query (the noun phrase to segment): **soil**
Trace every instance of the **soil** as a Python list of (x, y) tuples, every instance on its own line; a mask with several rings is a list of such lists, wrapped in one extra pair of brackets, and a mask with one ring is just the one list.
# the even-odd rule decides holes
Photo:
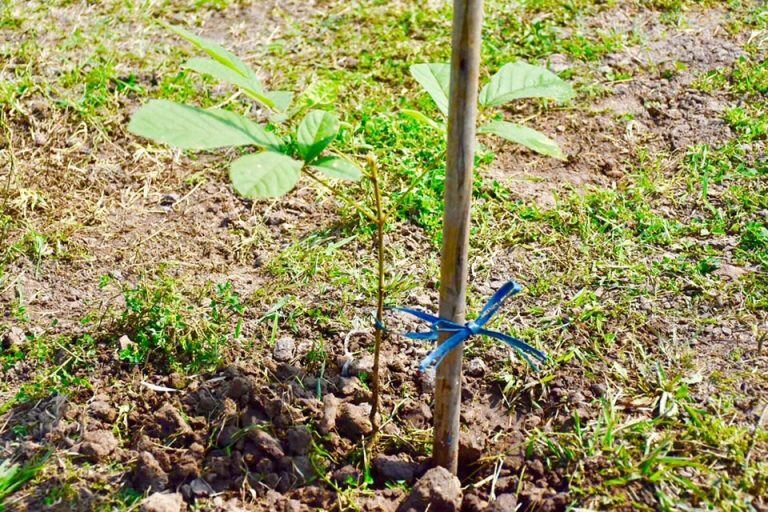
[[(219, 372), (188, 377), (142, 371), (118, 361), (113, 349), (99, 348), (100, 364), (90, 377), (91, 391), (57, 396), (14, 408), (0, 418), (0, 458), (12, 455), (24, 460), (48, 451), (64, 473), (70, 463), (82, 469), (76, 489), (79, 510), (96, 509), (120, 489), (129, 488), (153, 496), (144, 510), (176, 510), (194, 504), (214, 510), (337, 510), (349, 505), (340, 488), (349, 481), (363, 481), (361, 460), (372, 455), (370, 491), (356, 496), (356, 503), (366, 511), (429, 510), (563, 510), (573, 500), (566, 470), (527, 450), (524, 442), (534, 430), (548, 432), (572, 429), (574, 412), (585, 422), (599, 414), (598, 401), (607, 391), (575, 361), (562, 364), (545, 387), (521, 366), (514, 377), (524, 382), (525, 391), (510, 405), (491, 366), (479, 359), (468, 360), (463, 385), (461, 468), (458, 481), (430, 468), (428, 428), (431, 423), (432, 376), (420, 374), (414, 365), (428, 350), (396, 335), (388, 338), (385, 350), (383, 410), (392, 418), (380, 430), (377, 454), (365, 454), (363, 439), (373, 430), (368, 417), (369, 390), (361, 377), (371, 369), (366, 350), (371, 334), (352, 335), (346, 347), (343, 330), (323, 333), (329, 353), (337, 356), (321, 371), (307, 359), (307, 346), (300, 333), (269, 347), (234, 346), (227, 358), (235, 362)], [(97, 283), (103, 275), (128, 283), (161, 264), (190, 283), (230, 281), (241, 296), (247, 296), (270, 278), (263, 265), (294, 241), (319, 230), (335, 228), (333, 206), (307, 184), (278, 202), (252, 204), (234, 197), (222, 170), (205, 157), (194, 160), (148, 154), (135, 140), (92, 133), (39, 102), (24, 104), (28, 116), (16, 126), (17, 147), (27, 147), (18, 164), (25, 170), (42, 165), (34, 174), (37, 188), (57, 188), (65, 181), (69, 186), (51, 195), (45, 211), (68, 212), (54, 220), (60, 231), (79, 224), (64, 241), (72, 258), (47, 261), (39, 273), (21, 259), (7, 271), (15, 277), (0, 301), (4, 307), (22, 295), (30, 306), (27, 328), (38, 334), (77, 333), (85, 329), (78, 321), (91, 311), (119, 307), (119, 298), (107, 303)], [(639, 13), (621, 1), (618, 6), (586, 22), (599, 26), (621, 22), (639, 29), (650, 39), (644, 49), (604, 57), (598, 80), (608, 86), (591, 111), (554, 110), (541, 114), (532, 106), (509, 111), (514, 116), (536, 115), (530, 125), (552, 126), (569, 159), (561, 163), (487, 140), (498, 154), (487, 175), (512, 184), (520, 195), (551, 205), (562, 188), (619, 183), (640, 147), (673, 155), (692, 143), (715, 143), (731, 136), (721, 117), (725, 98), (691, 88), (695, 73), (728, 65), (740, 56), (743, 36), (724, 32), (724, 13), (714, 10), (688, 14), (690, 28), (680, 29), (664, 24), (653, 11)], [(17, 510), (69, 510), (69, 505), (46, 504), (44, 499), (62, 480), (54, 471), (13, 506)], [(747, 344), (748, 325), (717, 326), (700, 348), (703, 356), (729, 365), (718, 344), (729, 328), (728, 339)], [(9, 385), (0, 402), (10, 398), (34, 368), (25, 360), (2, 376)], [(402, 235), (417, 251), (429, 245), (427, 234), (407, 225)], [(319, 304), (333, 301), (336, 291), (313, 287), (302, 300)], [(430, 307), (437, 302), (434, 283), (427, 282), (423, 295), (412, 297), (414, 306)], [(653, 325), (662, 337), (686, 330), (686, 325)], [(208, 178), (177, 193), (185, 178), (200, 172)], [(637, 483), (636, 494), (641, 502), (655, 503), (648, 489)], [(260, 330), (254, 315), (242, 326), (245, 337)], [(477, 287), (492, 292), (502, 276), (491, 276)], [(503, 259), (510, 269), (530, 263), (508, 254)], [(414, 484), (414, 492), (385, 484), (390, 479)], [(596, 476), (611, 461), (590, 460)], [(755, 403), (745, 404), (743, 421), (751, 421)], [(214, 32), (230, 24), (230, 19), (205, 25)], [(632, 77), (614, 84), (609, 77), (620, 71)], [(495, 346), (492, 360), (504, 360), (507, 351)], [(392, 319), (392, 330), (413, 328)], [(30, 132), (38, 135), (36, 144), (23, 143)], [(369, 307), (362, 299), (357, 306), (363, 318)], [(664, 74), (677, 61), (686, 67)], [(491, 482), (497, 500), (489, 504)], [(619, 405), (629, 411), (640, 406), (628, 403)], [(754, 504), (768, 507), (762, 496)]]
[[(565, 187), (581, 188), (591, 185), (609, 186), (620, 181), (635, 160), (639, 149), (650, 150), (652, 154), (678, 154), (693, 144), (716, 144), (726, 140), (733, 134), (721, 117), (726, 104), (724, 92), (703, 93), (694, 89), (691, 84), (698, 74), (728, 66), (745, 54), (743, 48), (747, 34), (735, 36), (727, 33), (724, 26), (727, 20), (725, 13), (714, 9), (699, 13), (686, 13), (687, 29), (677, 30), (662, 22), (657, 11), (638, 12), (629, 2), (600, 14), (585, 24), (593, 28), (622, 27), (643, 33), (647, 42), (619, 53), (606, 55), (600, 64), (594, 66), (598, 71), (596, 82), (607, 85), (607, 92), (597, 99), (590, 110), (548, 110), (543, 114), (523, 109), (511, 113), (524, 117), (535, 116), (532, 126), (555, 127), (554, 137), (568, 157), (565, 162), (533, 155), (523, 148), (488, 140), (498, 155), (488, 173), (489, 177), (512, 184), (522, 197), (533, 198), (543, 206), (553, 206), (557, 192)], [(574, 66), (563, 54), (549, 57), (550, 68), (559, 72)], [(629, 75), (627, 79), (613, 80), (619, 74)]]

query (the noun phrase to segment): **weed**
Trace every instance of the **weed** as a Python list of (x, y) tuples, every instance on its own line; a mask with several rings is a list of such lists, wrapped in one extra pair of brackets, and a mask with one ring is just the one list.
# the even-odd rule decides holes
[(151, 364), (167, 369), (195, 372), (214, 369), (220, 360), (222, 348), (230, 338), (238, 338), (240, 330), (240, 316), (243, 310), (239, 297), (233, 290), (230, 283), (216, 286), (216, 290), (201, 297), (190, 299), (180, 291), (177, 283), (172, 278), (161, 278), (153, 282), (124, 287), (122, 291), (126, 306), (119, 320), (120, 329), (130, 338), (129, 342), (124, 341), (119, 353), (120, 358), (133, 364)]

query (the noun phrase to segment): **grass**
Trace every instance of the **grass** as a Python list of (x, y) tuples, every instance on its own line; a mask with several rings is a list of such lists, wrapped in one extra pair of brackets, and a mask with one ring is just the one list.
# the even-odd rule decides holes
[(213, 292), (204, 291), (206, 306), (197, 305), (201, 298), (189, 299), (178, 290), (178, 284), (172, 279), (161, 277), (153, 282), (123, 287), (122, 294), (125, 301), (125, 307), (118, 321), (118, 330), (128, 338), (119, 351), (119, 358), (135, 365), (152, 365), (164, 371), (181, 371), (191, 373), (214, 370), (218, 366), (224, 345), (231, 339), (238, 340), (242, 323), (238, 318), (243, 310), (238, 294), (233, 291), (230, 283), (219, 284)]
[[(189, 289), (176, 280), (162, 274), (130, 286), (113, 285), (110, 277), (103, 277), (100, 284), (106, 299), (102, 307), (93, 310), (80, 319), (79, 324), (86, 332), (79, 335), (29, 334), (24, 345), (0, 351), (0, 366), (5, 372), (18, 364), (33, 364), (35, 369), (10, 399), (0, 404), (0, 413), (54, 394), (77, 394), (92, 389), (92, 380), (100, 378), (98, 364), (100, 350), (104, 347), (128, 364), (163, 372), (178, 372), (186, 374), (215, 370), (221, 363), (227, 345), (238, 341), (241, 335), (243, 306), (239, 296), (228, 282), (215, 286), (208, 284), (198, 289)], [(107, 294), (116, 287), (124, 305), (115, 309), (115, 298)], [(21, 316), (24, 323), (30, 320)]]
[(11, 495), (25, 484), (31, 480), (40, 472), (44, 465), (47, 457), (44, 457), (38, 460), (33, 460), (23, 464), (19, 464), (7, 459), (0, 461), (0, 512), (4, 512), (8, 503), (8, 499)]
[[(338, 146), (346, 153), (374, 153), (385, 173), (385, 187), (400, 204), (390, 226), (388, 303), (404, 306), (437, 284), (445, 149), (438, 135), (397, 112), (406, 107), (435, 114), (431, 101), (407, 77), (409, 63), (447, 60), (448, 5), (374, 1), (324, 4), (322, 16), (269, 12), (283, 27), (267, 45), (253, 43), (263, 35), (249, 16), (258, 10), (247, 2), (199, 2), (175, 0), (162, 4), (103, 1), (83, 12), (75, 5), (8, 3), (0, 9), (1, 105), (14, 137), (0, 152), (0, 163), (15, 161), (13, 178), (1, 197), (0, 291), (12, 297), (7, 323), (24, 327), (24, 348), (0, 351), (2, 371), (33, 367), (25, 384), (0, 387), (3, 413), (55, 393), (83, 396), (105, 369), (101, 362), (119, 353), (118, 367), (163, 374), (209, 372), (231, 360), (268, 352), (277, 337), (287, 333), (313, 343), (307, 365), (315, 372), (334, 361), (336, 337), (366, 323), (375, 285), (370, 229), (351, 208), (333, 204), (325, 193), (293, 196), (288, 203), (231, 206), (220, 168), (127, 138), (122, 128), (126, 113), (150, 96), (210, 106), (227, 100), (233, 91), (178, 70), (189, 49), (151, 22), (152, 18), (175, 19), (229, 43), (259, 67), (272, 88), (307, 89), (297, 102), (304, 108), (334, 108), (343, 113), (346, 126)], [(582, 418), (567, 405), (559, 406), (570, 419), (560, 427), (528, 431), (526, 448), (569, 475), (572, 505), (598, 508), (748, 510), (754, 498), (768, 493), (767, 438), (745, 401), (744, 382), (756, 393), (767, 385), (757, 349), (768, 306), (768, 164), (766, 160), (766, 68), (755, 40), (732, 66), (700, 73), (693, 84), (700, 94), (716, 94), (729, 104), (722, 117), (734, 136), (718, 145), (693, 145), (678, 155), (641, 147), (616, 185), (558, 189), (555, 205), (542, 206), (486, 172), (496, 156), (488, 147), (478, 155), (473, 214), (471, 311), (487, 300), (486, 282), (511, 276), (524, 280), (525, 293), (499, 315), (495, 328), (518, 335), (551, 353), (554, 363), (535, 377), (491, 342), (472, 342), (467, 355), (489, 361), (490, 375), (512, 407), (544, 415), (548, 395), (569, 371), (591, 383), (608, 384), (606, 395), (587, 406), (595, 414)], [(612, 85), (598, 71), (603, 56), (645, 43), (643, 30), (592, 30), (589, 18), (621, 3), (580, 0), (526, 0), (517, 2), (487, 1), (483, 76), (516, 57), (541, 62), (556, 54), (569, 65), (561, 74), (575, 81), (580, 94), (568, 111), (588, 112), (596, 96), (610, 94)], [(41, 319), (38, 295), (20, 280), (62, 276), (92, 267), (146, 278), (107, 283), (66, 330)], [(171, 237), (103, 255), (98, 244), (121, 241), (122, 233), (175, 216), (202, 216), (217, 267), (198, 272), (190, 243), (170, 252), (161, 251), (179, 240)], [(734, 33), (764, 30), (766, 16), (748, 2), (645, 1), (638, 6), (659, 11), (669, 30), (684, 26), (686, 12), (716, 5), (731, 12), (728, 28)], [(414, 432), (393, 441), (420, 453), (428, 451), (429, 432)], [(189, 200), (160, 218), (153, 197), (173, 193)], [(73, 500), (72, 478), (49, 490), (49, 503)], [(506, 115), (540, 120), (544, 105), (530, 104)], [(265, 222), (270, 210), (290, 209), (292, 216), (277, 228)], [(19, 123), (50, 134), (51, 140), (38, 146)], [(138, 497), (126, 494), (109, 498), (117, 509), (131, 507)], [(243, 275), (260, 277), (250, 293), (239, 295)], [(252, 106), (236, 97), (229, 107), (245, 110)], [(361, 487), (343, 491), (350, 504)], [(671, 77), (692, 71), (677, 63)], [(408, 183), (422, 175), (419, 185), (406, 194)], [(310, 223), (303, 216), (307, 212), (323, 213)], [(215, 215), (194, 209), (198, 200)], [(58, 8), (73, 15), (60, 23)], [(133, 342), (120, 350), (123, 333)]]

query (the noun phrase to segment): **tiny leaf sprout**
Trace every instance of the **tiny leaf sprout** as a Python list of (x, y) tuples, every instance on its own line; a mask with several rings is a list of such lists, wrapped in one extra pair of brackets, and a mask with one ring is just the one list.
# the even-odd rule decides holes
[[(572, 86), (545, 68), (519, 61), (505, 64), (479, 92), (479, 106), (484, 109), (501, 106), (511, 101), (526, 98), (546, 98), (561, 102), (568, 101), (575, 96)], [(557, 143), (544, 134), (532, 128), (502, 120), (493, 120), (479, 127), (477, 133), (492, 134), (522, 145), (538, 153), (560, 159), (566, 158)], [(444, 117), (448, 116), (450, 73), (450, 65), (442, 63), (426, 63), (411, 65), (409, 72), (431, 97)], [(402, 113), (439, 131), (445, 132), (445, 121), (436, 121), (420, 112), (412, 110), (401, 110)]]
[[(315, 110), (308, 112), (292, 133), (282, 137), (274, 130), (277, 126), (266, 127), (240, 114), (221, 108), (206, 109), (166, 100), (151, 100), (133, 115), (128, 126), (130, 132), (156, 142), (185, 150), (209, 150), (229, 147), (252, 146), (262, 150), (239, 157), (230, 164), (229, 175), (235, 190), (241, 195), (250, 199), (278, 197), (290, 192), (297, 184), (303, 172), (338, 196), (340, 195), (317, 174), (337, 180), (358, 181), (362, 176), (361, 169), (343, 156), (323, 154), (339, 134), (340, 124), (338, 117), (330, 112)], [(273, 113), (273, 120), (285, 120), (294, 95), (289, 91), (267, 91), (254, 71), (236, 56), (216, 43), (200, 37), (182, 28), (162, 23), (169, 29), (206, 54), (208, 58), (196, 57), (189, 60), (181, 67), (212, 77), (235, 87)], [(366, 217), (373, 217), (366, 209)]]

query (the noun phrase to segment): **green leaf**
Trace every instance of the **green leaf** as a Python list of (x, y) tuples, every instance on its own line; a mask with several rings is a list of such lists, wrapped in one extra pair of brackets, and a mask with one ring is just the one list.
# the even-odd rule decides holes
[(427, 125), (439, 132), (444, 133), (446, 132), (446, 128), (445, 123), (440, 123), (432, 119), (419, 111), (408, 109), (401, 109), (400, 112), (403, 115), (423, 124)]
[(507, 140), (521, 144), (532, 150), (541, 154), (564, 160), (565, 157), (557, 143), (539, 131), (520, 125), (504, 121), (494, 121), (478, 129), (478, 133), (492, 134), (497, 135)]
[(157, 142), (183, 149), (203, 150), (224, 147), (254, 145), (279, 151), (282, 146), (281, 140), (272, 133), (266, 131), (263, 127), (240, 115), (223, 109), (214, 109), (206, 110), (165, 100), (151, 100), (133, 115), (128, 127), (130, 132)]
[(448, 115), (450, 76), (450, 65), (443, 63), (426, 63), (424, 64), (415, 64), (410, 67), (410, 72), (414, 79), (425, 89), (435, 102), (439, 110), (446, 116)]
[(211, 76), (217, 79), (238, 87), (244, 91), (247, 95), (272, 109), (279, 110), (268, 92), (264, 92), (261, 82), (254, 76), (250, 76), (246, 77), (226, 66), (212, 59), (204, 58), (192, 58), (181, 67)]
[(246, 155), (236, 160), (231, 164), (229, 175), (235, 189), (238, 193), (247, 198), (256, 199), (281, 196), (293, 189), (299, 179), (303, 163), (293, 159), (283, 154), (269, 151)]
[(321, 159), (314, 163), (311, 167), (328, 176), (333, 178), (345, 180), (358, 181), (362, 176), (361, 170), (353, 163), (343, 158), (330, 156)]
[(339, 121), (336, 115), (329, 112), (314, 110), (307, 114), (300, 124), (297, 134), (297, 140), (300, 154), (306, 162), (310, 162), (322, 152), (335, 138), (339, 130)]
[(573, 98), (575, 94), (571, 85), (543, 67), (534, 66), (521, 61), (505, 64), (491, 79), (489, 83), (481, 90), (479, 101), (483, 106), (499, 106), (516, 99), (525, 98), (550, 98), (562, 102)]
[(161, 25), (172, 31), (199, 49), (203, 51), (216, 61), (244, 77), (250, 77), (254, 76), (253, 71), (241, 60), (235, 55), (213, 41), (200, 37), (193, 33), (181, 27), (172, 25), (160, 20)]
[(274, 104), (274, 109), (280, 112), (285, 112), (289, 107), (293, 99), (293, 93), (289, 91), (268, 91), (264, 93), (267, 98)]

